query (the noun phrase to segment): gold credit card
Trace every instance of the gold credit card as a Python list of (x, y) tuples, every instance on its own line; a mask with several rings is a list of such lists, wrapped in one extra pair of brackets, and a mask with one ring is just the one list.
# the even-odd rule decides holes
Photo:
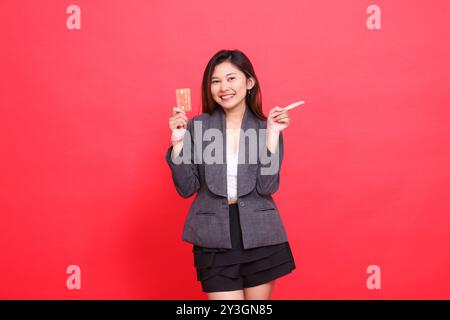
[(191, 101), (190, 88), (184, 88), (182, 89), (176, 89), (176, 93), (177, 107), (179, 107), (186, 112), (191, 111), (192, 107), (191, 106)]

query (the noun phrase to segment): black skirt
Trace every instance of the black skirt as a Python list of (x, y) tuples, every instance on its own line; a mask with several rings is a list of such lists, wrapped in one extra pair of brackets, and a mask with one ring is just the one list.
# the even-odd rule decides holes
[(258, 285), (275, 279), (289, 273), (296, 268), (292, 252), (288, 242), (278, 244), (247, 249), (243, 249), (243, 243), (239, 217), (239, 211), (237, 203), (229, 204), (229, 214), (232, 249), (220, 248), (207, 248), (193, 245), (194, 263), (197, 273), (197, 280), (202, 282), (203, 290), (207, 292), (235, 290)]

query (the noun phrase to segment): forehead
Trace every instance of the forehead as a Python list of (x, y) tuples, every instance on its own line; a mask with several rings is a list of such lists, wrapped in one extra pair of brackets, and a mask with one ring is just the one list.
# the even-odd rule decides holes
[(212, 76), (212, 78), (217, 77), (225, 77), (231, 73), (235, 75), (243, 74), (242, 73), (242, 72), (230, 62), (224, 62), (215, 66)]

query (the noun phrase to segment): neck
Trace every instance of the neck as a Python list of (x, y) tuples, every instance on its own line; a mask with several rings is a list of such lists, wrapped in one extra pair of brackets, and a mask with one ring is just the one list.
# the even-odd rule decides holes
[(225, 113), (226, 121), (232, 123), (239, 123), (242, 121), (244, 113), (245, 113), (246, 106), (245, 103), (241, 104), (242, 105), (237, 106), (230, 110), (223, 109)]

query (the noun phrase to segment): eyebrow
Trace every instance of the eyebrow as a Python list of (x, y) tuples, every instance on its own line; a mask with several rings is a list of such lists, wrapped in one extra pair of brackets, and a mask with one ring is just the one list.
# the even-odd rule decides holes
[[(232, 74), (237, 74), (234, 72), (230, 73), (229, 73), (225, 76), (228, 76)], [(218, 77), (217, 77), (213, 76), (215, 77), (210, 78), (213, 79), (217, 78), (218, 80)]]

